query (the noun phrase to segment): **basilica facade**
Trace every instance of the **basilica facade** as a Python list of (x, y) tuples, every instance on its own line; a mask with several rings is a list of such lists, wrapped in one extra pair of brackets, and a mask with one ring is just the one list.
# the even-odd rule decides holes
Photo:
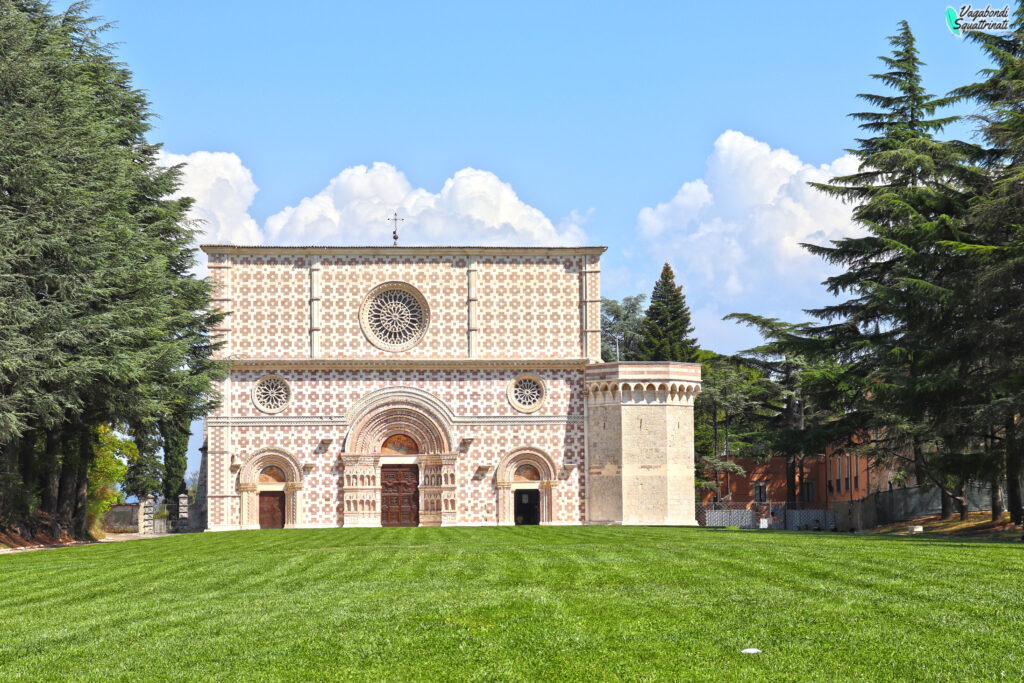
[(223, 343), (219, 355), (231, 361), (229, 376), (217, 385), (221, 405), (206, 417), (200, 492), (193, 520), (207, 530), (382, 526), (539, 524), (694, 524), (693, 401), (700, 389), (699, 364), (600, 362), (600, 247), (556, 248), (451, 247), (253, 247), (206, 245), (216, 304), (229, 314), (214, 335)]

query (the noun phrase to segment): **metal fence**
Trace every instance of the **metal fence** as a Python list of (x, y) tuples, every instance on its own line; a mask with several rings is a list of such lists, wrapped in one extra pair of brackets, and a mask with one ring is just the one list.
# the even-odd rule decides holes
[[(941, 491), (935, 487), (913, 486), (878, 492), (865, 497), (863, 505), (874, 508), (875, 524), (880, 526), (940, 514), (941, 510)], [(991, 510), (991, 487), (987, 485), (968, 484), (967, 489), (968, 510), (980, 511)], [(959, 502), (954, 500), (954, 511), (959, 512)]]
[(743, 529), (832, 530), (837, 528), (838, 516), (834, 511), (823, 509), (809, 509), (789, 506), (784, 501), (763, 503), (715, 503), (697, 506), (697, 522), (702, 526), (715, 527), (737, 527)]
[[(696, 514), (698, 525), (712, 527), (738, 527), (743, 529), (836, 530), (845, 531), (866, 529), (941, 514), (941, 491), (934, 487), (911, 486), (871, 494), (862, 499), (852, 501), (832, 500), (825, 504), (788, 504), (783, 502), (767, 503), (724, 503), (698, 504)], [(968, 508), (972, 511), (991, 511), (991, 487), (972, 484), (967, 487)], [(953, 512), (959, 513), (959, 503), (954, 501)]]

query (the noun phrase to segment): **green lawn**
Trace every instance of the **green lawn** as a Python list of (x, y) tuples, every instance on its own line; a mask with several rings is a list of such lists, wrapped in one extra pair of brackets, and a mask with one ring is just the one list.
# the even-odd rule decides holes
[[(1020, 680), (1024, 667), (1024, 549), (1018, 544), (831, 534), (616, 527), (354, 529), (210, 533), (0, 556), (0, 678), (206, 679), (271, 678), (451, 679), (850, 680)], [(761, 655), (740, 654), (745, 647), (761, 648)]]

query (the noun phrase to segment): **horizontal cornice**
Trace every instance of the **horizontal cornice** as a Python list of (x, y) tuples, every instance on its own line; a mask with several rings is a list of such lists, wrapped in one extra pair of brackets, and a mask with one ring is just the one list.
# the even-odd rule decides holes
[[(263, 415), (259, 416), (209, 416), (205, 418), (207, 426), (304, 427), (327, 427), (346, 428), (350, 426), (347, 415), (333, 416), (291, 416)], [(517, 425), (562, 425), (583, 424), (583, 417), (579, 415), (562, 416), (554, 415), (509, 415), (469, 416), (455, 416), (452, 422), (452, 426)]]
[(512, 360), (490, 359), (417, 359), (413, 358), (345, 359), (277, 359), (229, 359), (232, 370), (263, 370), (267, 371), (300, 370), (362, 370), (385, 371), (418, 370), (506, 370), (553, 369), (582, 370), (587, 366), (589, 361), (582, 358), (564, 359), (534, 359)]
[(599, 255), (607, 250), (607, 246), (548, 247), (433, 246), (288, 246), (204, 244), (199, 247), (207, 254), (323, 254), (328, 253), (351, 254), (368, 254), (397, 256), (408, 255), (421, 257), (428, 254), (477, 256), (478, 255), (493, 255), (497, 256), (522, 254), (539, 255)]

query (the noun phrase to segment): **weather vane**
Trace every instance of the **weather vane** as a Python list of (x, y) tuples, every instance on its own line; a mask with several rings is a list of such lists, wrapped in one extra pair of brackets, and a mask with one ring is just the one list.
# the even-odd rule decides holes
[(403, 218), (399, 218), (396, 210), (393, 216), (387, 219), (388, 222), (394, 222), (394, 227), (393, 236), (394, 242), (393, 246), (398, 246), (398, 230), (399, 222), (406, 220)]

